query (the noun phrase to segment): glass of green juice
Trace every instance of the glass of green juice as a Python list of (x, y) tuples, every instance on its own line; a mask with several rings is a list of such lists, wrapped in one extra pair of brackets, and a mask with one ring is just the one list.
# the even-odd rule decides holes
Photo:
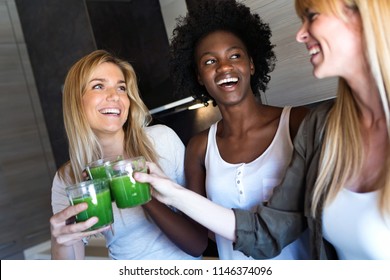
[(118, 208), (126, 208), (139, 206), (151, 201), (151, 192), (149, 183), (143, 183), (135, 181), (133, 177), (133, 172), (147, 172), (146, 161), (144, 157), (140, 156), (127, 159), (106, 165), (106, 171), (110, 181), (111, 191)]
[[(88, 163), (85, 169), (89, 177), (89, 179), (106, 179), (110, 178), (107, 175), (106, 171), (105, 166), (118, 161), (123, 160), (123, 156), (121, 155), (117, 155), (115, 156), (105, 157), (92, 162)], [(114, 198), (112, 194), (111, 195), (112, 201), (114, 201)]]
[(124, 159), (122, 155), (117, 155), (115, 156), (105, 157), (88, 163), (86, 167), (86, 172), (88, 173), (89, 179), (95, 179), (108, 178), (106, 173), (105, 166), (105, 165), (116, 162)]
[(107, 179), (95, 179), (86, 181), (73, 185), (67, 187), (66, 190), (67, 195), (72, 206), (84, 202), (88, 203), (88, 208), (76, 215), (76, 222), (82, 222), (92, 217), (98, 217), (98, 222), (88, 230), (93, 230), (111, 225), (114, 221), (111, 197), (110, 193), (109, 182)]

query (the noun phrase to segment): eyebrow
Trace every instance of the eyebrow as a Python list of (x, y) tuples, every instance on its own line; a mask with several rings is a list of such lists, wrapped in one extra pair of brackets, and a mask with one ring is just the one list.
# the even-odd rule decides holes
[[(227, 52), (238, 49), (243, 51), (246, 52), (247, 52), (246, 47), (234, 46), (231, 47), (225, 50)], [(202, 57), (206, 55), (211, 55), (215, 52), (211, 51), (207, 51), (207, 52), (202, 53), (200, 57)]]
[[(106, 82), (107, 80), (108, 79), (100, 78), (93, 78), (95, 79), (91, 79), (88, 83), (97, 82)], [(127, 83), (123, 80), (119, 80), (117, 83), (119, 84), (123, 83)]]

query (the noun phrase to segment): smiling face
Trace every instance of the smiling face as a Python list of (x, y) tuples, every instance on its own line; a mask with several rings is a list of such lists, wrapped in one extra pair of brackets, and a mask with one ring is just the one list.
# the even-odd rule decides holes
[(251, 76), (254, 72), (254, 66), (248, 54), (244, 43), (236, 36), (232, 33), (225, 31), (217, 31), (207, 35), (198, 42), (195, 51), (195, 61), (197, 66), (198, 78), (199, 83), (205, 86), (208, 92), (219, 105), (224, 103), (229, 104), (236, 103), (243, 99), (246, 94), (253, 94), (250, 84), (250, 80)]
[(120, 68), (112, 63), (106, 62), (97, 66), (91, 75), (86, 85), (86, 90), (82, 98), (84, 111), (89, 124), (96, 135), (104, 134), (123, 133), (122, 127), (127, 120), (129, 111), (130, 101), (127, 93), (127, 89), (124, 76)]
[[(315, 77), (321, 78), (337, 76), (342, 77), (348, 80), (356, 76), (365, 64), (365, 58), (363, 49), (362, 38), (361, 20), (358, 12), (347, 7), (342, 8), (347, 20), (346, 21), (335, 15), (320, 13), (312, 9), (307, 10), (303, 18), (303, 23), (296, 36), (297, 41), (305, 44), (311, 56), (311, 62), (314, 68), (313, 71)], [(340, 1), (339, 5), (344, 5)]]

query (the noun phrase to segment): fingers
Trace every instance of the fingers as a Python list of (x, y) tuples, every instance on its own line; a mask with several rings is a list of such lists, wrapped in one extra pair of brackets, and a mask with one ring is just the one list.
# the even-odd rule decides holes
[(56, 226), (60, 224), (69, 224), (71, 219), (79, 213), (87, 209), (88, 207), (87, 203), (81, 203), (74, 206), (70, 206), (66, 208), (62, 211), (52, 216), (50, 220), (50, 224), (53, 226)]
[(148, 170), (148, 174), (161, 177), (163, 178), (167, 178), (167, 176), (165, 174), (155, 163), (151, 162), (146, 162), (146, 163)]
[(93, 217), (89, 219), (84, 222), (79, 223), (75, 223), (75, 216), (79, 213), (87, 209), (88, 205), (86, 203), (82, 203), (77, 205), (67, 207), (62, 211), (54, 215), (50, 219), (51, 235), (58, 244), (65, 245), (70, 245), (75, 243), (79, 241), (83, 238), (100, 232), (106, 230), (106, 228), (104, 228), (92, 231), (86, 231), (98, 222), (98, 217)]

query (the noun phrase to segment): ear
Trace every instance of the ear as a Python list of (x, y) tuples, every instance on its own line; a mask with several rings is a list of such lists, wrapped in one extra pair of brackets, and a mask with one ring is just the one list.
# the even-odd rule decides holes
[(255, 72), (255, 68), (252, 57), (250, 60), (250, 69), (251, 71), (250, 72), (252, 76)]

